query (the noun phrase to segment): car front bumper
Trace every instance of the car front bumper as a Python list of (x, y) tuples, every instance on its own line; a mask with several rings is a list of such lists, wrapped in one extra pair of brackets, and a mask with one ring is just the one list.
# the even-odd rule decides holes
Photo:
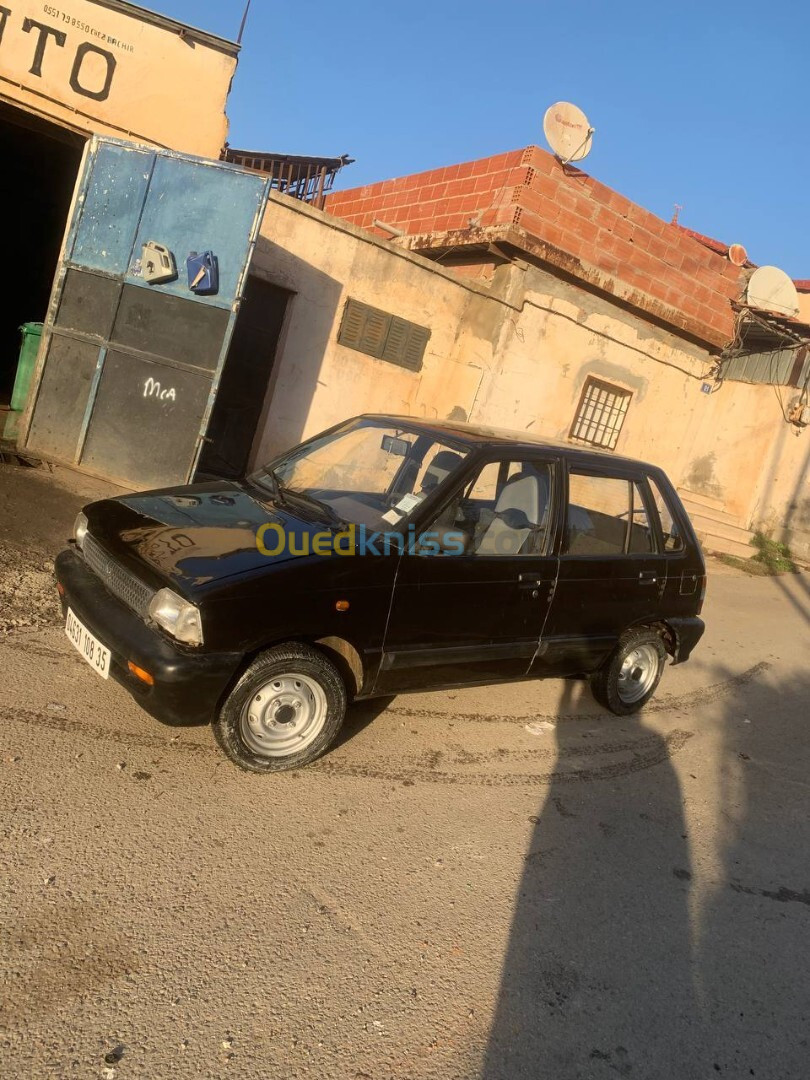
[[(225, 692), (234, 679), (243, 661), (242, 653), (209, 653), (187, 650), (174, 645), (110, 593), (74, 550), (65, 550), (58, 556), (55, 567), (64, 613), (69, 607), (80, 620), (111, 652), (111, 676), (129, 691), (143, 709), (163, 723), (176, 726), (200, 725), (211, 722)], [(129, 661), (154, 677), (154, 686), (149, 686), (130, 672)]]

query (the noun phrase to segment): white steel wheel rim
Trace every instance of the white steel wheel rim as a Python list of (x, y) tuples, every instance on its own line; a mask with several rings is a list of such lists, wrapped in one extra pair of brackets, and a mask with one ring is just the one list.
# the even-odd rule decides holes
[(282, 758), (296, 754), (310, 747), (324, 728), (328, 711), (326, 695), (320, 684), (311, 677), (294, 672), (274, 676), (255, 691), (242, 710), (240, 725), (241, 737), (249, 749), (259, 757), (270, 758)]
[(653, 645), (645, 644), (632, 649), (624, 659), (618, 677), (618, 694), (624, 704), (633, 704), (642, 699), (654, 685), (659, 672), (660, 655)]

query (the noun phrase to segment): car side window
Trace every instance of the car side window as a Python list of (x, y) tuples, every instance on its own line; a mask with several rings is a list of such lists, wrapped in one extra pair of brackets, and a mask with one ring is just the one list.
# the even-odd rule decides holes
[(489, 462), (481, 471), (468, 489), (465, 498), (479, 504), (489, 504), (494, 507), (498, 493), (498, 486), (501, 475), (502, 462)]
[(632, 497), (633, 501), (630, 533), (627, 550), (631, 554), (648, 554), (655, 551), (655, 542), (651, 524), (640, 485), (635, 482), (632, 486)]
[(627, 479), (577, 471), (570, 474), (566, 546), (567, 554), (593, 556), (650, 553), (654, 551), (654, 539), (643, 495), (639, 484)]
[(648, 477), (648, 481), (659, 517), (664, 543), (664, 551), (669, 552), (679, 552), (684, 550), (684, 540), (676, 523), (666, 498), (657, 483), (652, 477)]
[(550, 463), (519, 460), (489, 462), (440, 515), (425, 538), (425, 544), (436, 544), (439, 551), (427, 549), (425, 553), (461, 554), (477, 556), (503, 556), (510, 557), (541, 554), (546, 550), (551, 522), (553, 472)]

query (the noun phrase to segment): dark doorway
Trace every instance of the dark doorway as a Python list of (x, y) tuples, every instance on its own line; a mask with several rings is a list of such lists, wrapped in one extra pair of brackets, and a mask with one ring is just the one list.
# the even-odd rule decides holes
[[(0, 218), (7, 259), (0, 296), (0, 410), (8, 406), (15, 380), (20, 343), (20, 325), (30, 322), (44, 322), (85, 142), (83, 137), (4, 103), (0, 103), (0, 159), (4, 167), (4, 194)], [(0, 411), (0, 436), (3, 425)]]
[(248, 279), (244, 297), (223, 372), (196, 478), (216, 477), (235, 479), (244, 476), (248, 468), (249, 456), (267, 394), (267, 390), (289, 299), (293, 294), (252, 275)]

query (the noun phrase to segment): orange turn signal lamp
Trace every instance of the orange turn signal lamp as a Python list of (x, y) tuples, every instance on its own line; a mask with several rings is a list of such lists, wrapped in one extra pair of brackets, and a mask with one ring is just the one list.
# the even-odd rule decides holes
[(350, 605), (349, 601), (344, 600), (340, 600), (336, 602), (335, 607), (338, 612), (344, 613), (350, 611)]
[(154, 686), (155, 680), (151, 674), (136, 665), (132, 661), (128, 661), (128, 668), (131, 674), (149, 686)]

